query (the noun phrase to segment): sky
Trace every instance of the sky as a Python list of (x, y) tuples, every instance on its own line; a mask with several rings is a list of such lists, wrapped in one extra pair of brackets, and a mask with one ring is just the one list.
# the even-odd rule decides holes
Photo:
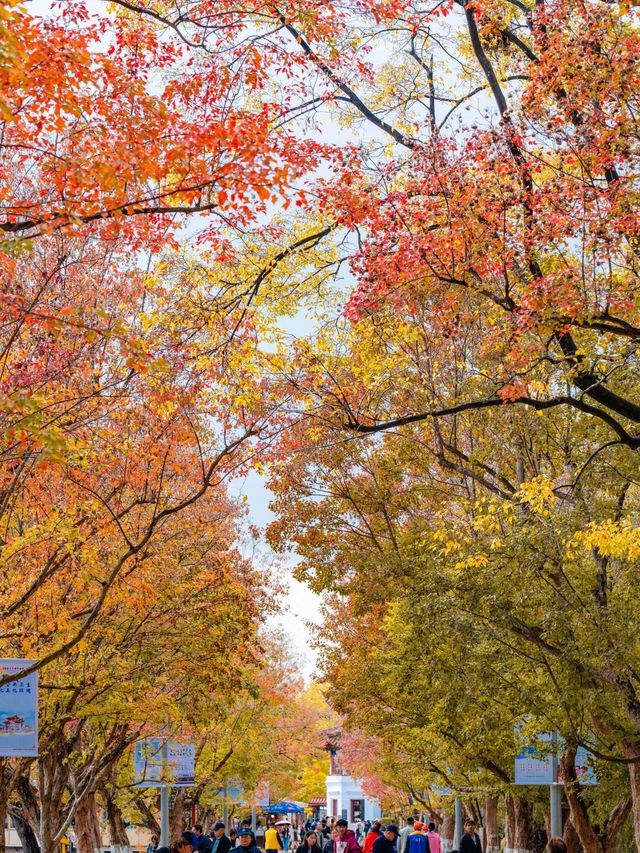
[[(290, 553), (282, 562), (282, 573), (289, 591), (281, 600), (282, 608), (280, 614), (267, 618), (267, 628), (281, 629), (289, 639), (290, 646), (301, 673), (307, 682), (311, 680), (316, 672), (317, 664), (317, 655), (311, 644), (311, 637), (318, 632), (321, 619), (319, 613), (320, 597), (309, 589), (309, 587), (293, 578), (291, 571), (297, 560), (295, 553)], [(239, 497), (246, 497), (249, 515), (248, 521), (263, 530), (265, 526), (276, 517), (267, 507), (273, 495), (267, 488), (263, 477), (254, 472), (242, 480), (230, 485), (231, 492)], [(264, 542), (261, 549), (267, 564), (273, 556)], [(317, 627), (308, 628), (307, 621), (313, 622)]]

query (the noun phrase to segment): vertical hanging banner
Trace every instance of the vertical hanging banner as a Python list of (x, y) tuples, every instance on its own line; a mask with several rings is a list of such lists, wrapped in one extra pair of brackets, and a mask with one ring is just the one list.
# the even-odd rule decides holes
[[(38, 673), (34, 672), (26, 677), (17, 679), (0, 687), (0, 757), (36, 757), (38, 753)], [(3, 675), (19, 673), (35, 661), (26, 659), (0, 659), (0, 673)]]
[(268, 780), (259, 783), (254, 793), (252, 804), (253, 807), (268, 807), (270, 802), (270, 788)]

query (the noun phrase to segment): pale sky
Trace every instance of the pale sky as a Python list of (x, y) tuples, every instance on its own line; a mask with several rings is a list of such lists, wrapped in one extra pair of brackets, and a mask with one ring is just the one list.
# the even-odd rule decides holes
[[(310, 620), (319, 625), (321, 620), (319, 612), (320, 598), (306, 586), (293, 578), (289, 567), (295, 565), (296, 555), (291, 553), (284, 561), (283, 569), (289, 590), (288, 594), (282, 599), (282, 613), (267, 620), (267, 626), (282, 629), (289, 638), (301, 671), (307, 681), (314, 676), (317, 656), (310, 643), (310, 634), (315, 630), (307, 628), (306, 621)], [(268, 523), (274, 519), (274, 514), (267, 508), (272, 495), (265, 485), (264, 478), (254, 472), (241, 481), (229, 484), (231, 492), (240, 496), (246, 496), (249, 509), (248, 521), (263, 530)], [(268, 561), (269, 557), (267, 544), (263, 544), (262, 548)]]

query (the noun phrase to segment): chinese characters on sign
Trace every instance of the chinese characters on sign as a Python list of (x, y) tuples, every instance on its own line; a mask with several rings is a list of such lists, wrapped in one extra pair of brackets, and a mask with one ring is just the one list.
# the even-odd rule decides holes
[(515, 760), (515, 785), (550, 785), (555, 781), (553, 778), (553, 761), (551, 755), (541, 756), (535, 745), (529, 745), (522, 749)]
[[(542, 733), (537, 736), (538, 743), (525, 746), (515, 758), (515, 785), (550, 785), (556, 782), (554, 775), (553, 747), (554, 739), (550, 733)], [(597, 781), (590, 754), (581, 746), (576, 749), (575, 764), (576, 774), (578, 782), (583, 785), (597, 785)], [(564, 742), (558, 734), (555, 739), (555, 747), (560, 754), (564, 747)], [(557, 782), (563, 782), (562, 776), (559, 772)]]
[[(0, 687), (0, 756), (34, 757), (38, 755), (38, 674), (36, 672), (23, 678), (19, 678)], [(19, 673), (35, 661), (24, 659), (0, 659), (0, 670), (2, 675)]]

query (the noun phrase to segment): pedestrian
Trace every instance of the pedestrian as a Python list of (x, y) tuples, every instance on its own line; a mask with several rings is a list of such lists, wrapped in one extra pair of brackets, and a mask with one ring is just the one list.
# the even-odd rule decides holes
[(238, 831), (238, 842), (237, 849), (241, 850), (245, 853), (261, 853), (255, 842), (254, 835), (250, 828), (245, 826)]
[(251, 827), (251, 821), (247, 819), (243, 819), (240, 825), (240, 829), (248, 829), (251, 835), (253, 842), (255, 846), (259, 846), (257, 843), (255, 835)]
[(408, 835), (405, 848), (405, 853), (430, 853), (429, 839), (423, 833), (423, 823), (415, 821), (413, 825), (413, 832)]
[(283, 845), (282, 840), (273, 822), (269, 822), (268, 827), (265, 833), (265, 853), (276, 853), (283, 850)]
[(368, 833), (371, 827), (371, 821), (367, 820), (365, 820), (364, 827), (364, 835), (366, 836)]
[(440, 836), (436, 830), (436, 824), (432, 820), (428, 825), (428, 830), (426, 834), (429, 844), (430, 853), (442, 853), (442, 845)]
[(408, 816), (405, 820), (405, 825), (399, 833), (398, 842), (398, 853), (405, 853), (405, 850), (408, 836), (413, 832), (414, 822), (414, 816)]
[(476, 823), (472, 818), (466, 820), (464, 825), (465, 831), (461, 839), (459, 849), (459, 853), (482, 853), (481, 841), (479, 836), (476, 831)]
[(562, 838), (558, 837), (551, 837), (547, 844), (547, 853), (567, 853), (568, 848), (566, 844)]
[(229, 839), (231, 843), (231, 847), (233, 848), (237, 847), (238, 843), (238, 830), (234, 828), (229, 831)]
[(363, 853), (372, 853), (374, 843), (381, 834), (381, 822), (377, 820), (372, 823), (369, 831), (366, 835), (363, 847)]
[(198, 823), (193, 825), (191, 830), (196, 839), (194, 845), (198, 853), (211, 853), (212, 847), (212, 842), (210, 838), (203, 833), (202, 825)]
[(322, 849), (319, 844), (319, 839), (317, 834), (314, 830), (308, 832), (301, 844), (297, 847), (296, 853), (322, 853)]
[[(251, 832), (256, 846), (260, 848), (265, 848), (265, 828), (261, 820), (257, 820), (255, 833)], [(250, 828), (250, 822), (248, 822), (249, 826)]]
[(334, 842), (338, 835), (337, 829), (333, 828), (330, 832), (329, 838), (324, 841), (323, 849), (323, 853), (333, 853)]
[(183, 832), (177, 841), (173, 844), (173, 850), (177, 853), (193, 853), (194, 846), (191, 832)]
[(153, 834), (146, 849), (146, 853), (157, 853), (159, 843), (159, 839), (157, 835)]
[(396, 844), (398, 836), (398, 826), (389, 823), (378, 838), (374, 841), (373, 848), (373, 853), (395, 853), (396, 849)]
[(348, 828), (348, 823), (346, 819), (342, 818), (336, 822), (336, 837), (333, 843), (333, 849), (332, 853), (363, 853), (355, 837), (355, 833)]
[(212, 844), (211, 853), (228, 853), (232, 846), (231, 840), (225, 833), (225, 822), (219, 821), (214, 824), (213, 831), (214, 838)]

